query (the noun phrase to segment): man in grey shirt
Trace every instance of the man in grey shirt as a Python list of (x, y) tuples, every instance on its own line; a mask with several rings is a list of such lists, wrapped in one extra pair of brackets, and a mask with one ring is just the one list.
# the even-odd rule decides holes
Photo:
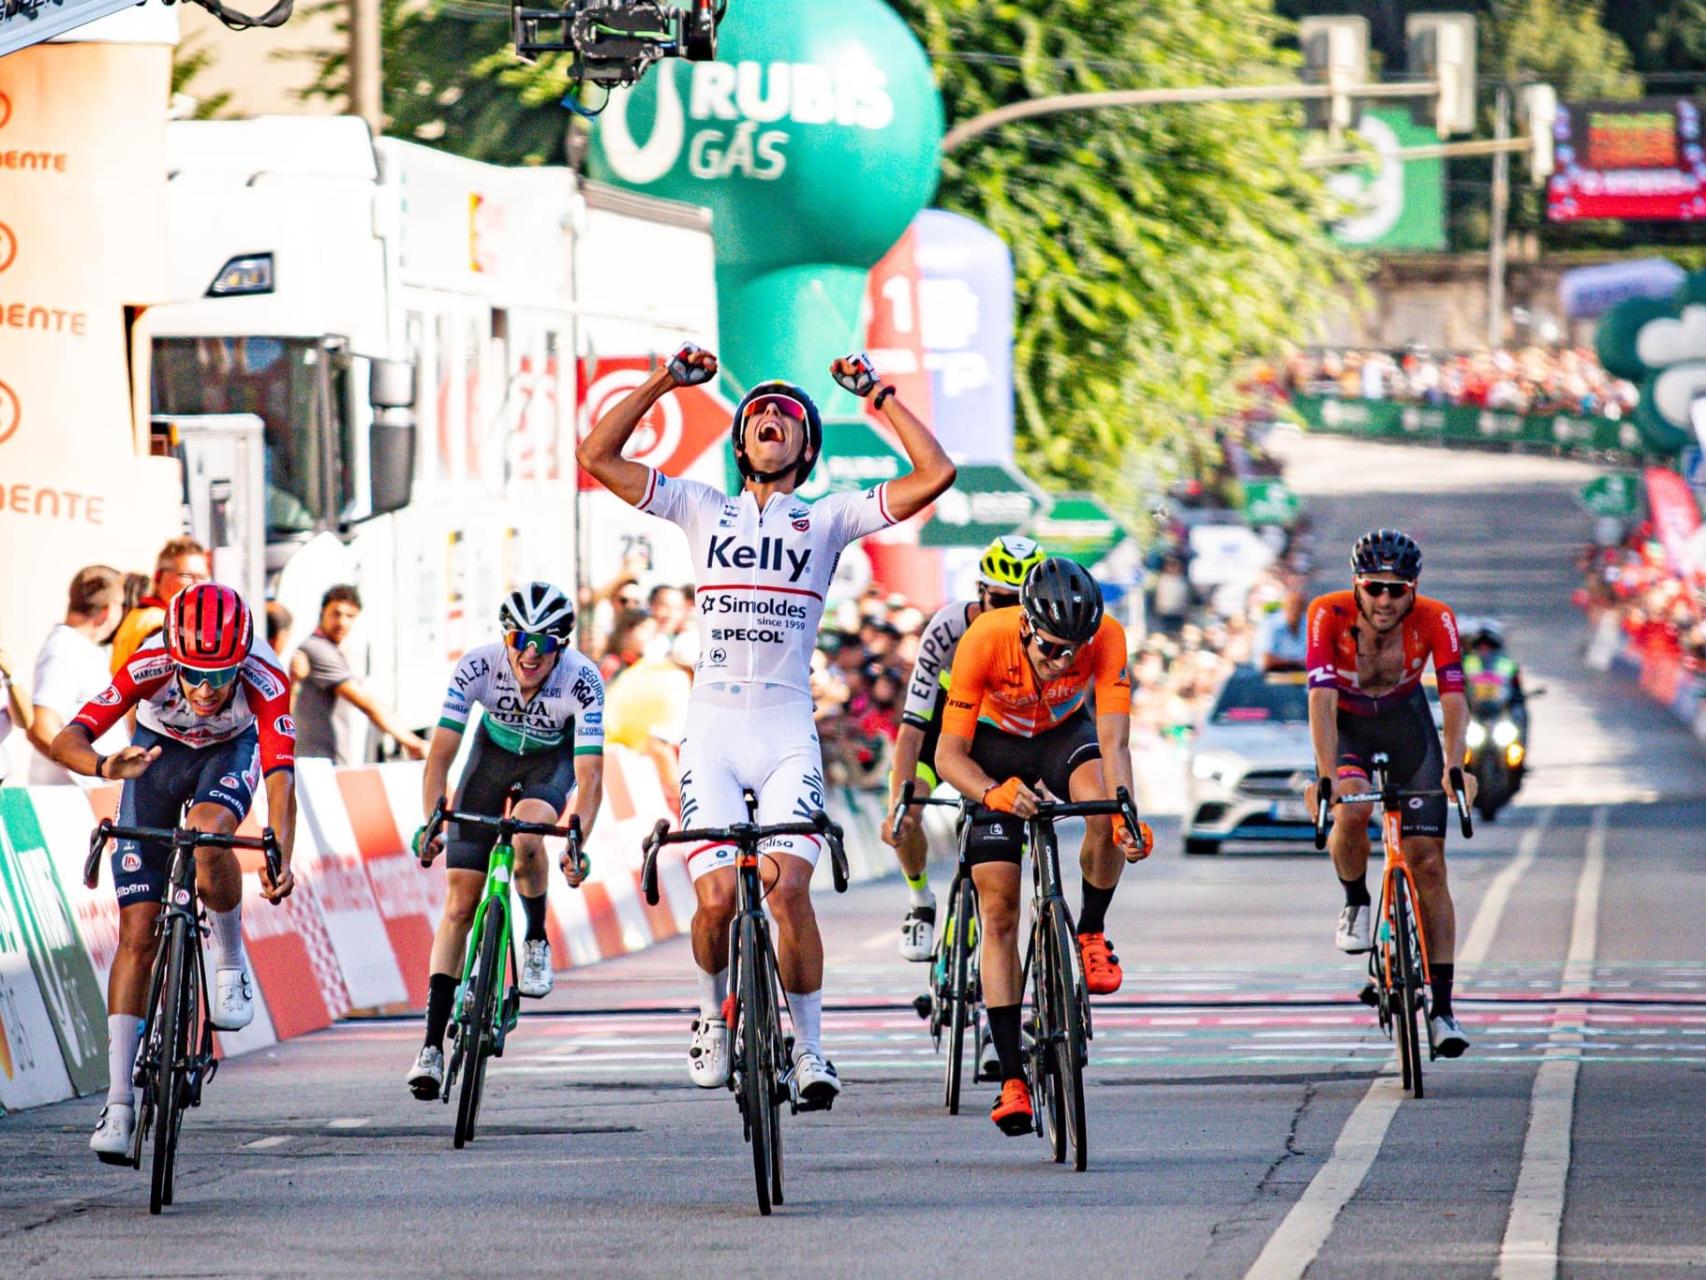
[(339, 751), (334, 725), (334, 712), (340, 698), (354, 705), (382, 732), (395, 739), (403, 753), (411, 759), (423, 758), (427, 744), (422, 738), (397, 724), (361, 685), (339, 646), (348, 636), (363, 607), (356, 587), (343, 584), (331, 587), (323, 597), (319, 623), (314, 633), (305, 639), (291, 659), (291, 673), (296, 686), (292, 711), (296, 726), (296, 756), (301, 757), (326, 757), (341, 765), (362, 763), (349, 750)]

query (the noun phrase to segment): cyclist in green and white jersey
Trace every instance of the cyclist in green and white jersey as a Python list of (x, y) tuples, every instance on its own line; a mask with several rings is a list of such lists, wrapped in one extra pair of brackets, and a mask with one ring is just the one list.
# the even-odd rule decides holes
[[(590, 836), (602, 795), (604, 685), (594, 664), (568, 645), (576, 614), (568, 597), (553, 584), (535, 581), (512, 592), (499, 611), (505, 639), (465, 653), (453, 675), (427, 757), (423, 786), (423, 813), (429, 817), (445, 794), (450, 769), (476, 704), (484, 711), (451, 808), (498, 817), (511, 786), (522, 787), (513, 815), (526, 822), (555, 824), (571, 804), (584, 838)], [(483, 888), (495, 833), (453, 825), (423, 849), (424, 826), (414, 835), (415, 852), (429, 863), (448, 847), (447, 902), (432, 947), (425, 1041), (407, 1082), (418, 1099), (435, 1100), (443, 1078), (443, 1042), (463, 964), (464, 947)], [(555, 983), (546, 928), (547, 868), (542, 837), (518, 835), (514, 841), (516, 885), (525, 915), (524, 960), (518, 986), (523, 996), (543, 997)], [(579, 885), (583, 871), (565, 858), (562, 869), (570, 885)]]

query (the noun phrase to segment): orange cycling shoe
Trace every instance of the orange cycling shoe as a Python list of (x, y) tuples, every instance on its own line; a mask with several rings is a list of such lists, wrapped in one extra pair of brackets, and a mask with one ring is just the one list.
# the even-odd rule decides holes
[(1123, 983), (1123, 973), (1118, 959), (1104, 933), (1078, 933), (1077, 940), (1087, 989), (1090, 993), (1099, 995), (1115, 993)]
[(1033, 1132), (1033, 1111), (1026, 1082), (1021, 1079), (1010, 1079), (1003, 1082), (1001, 1094), (992, 1107), (991, 1120), (1008, 1136), (1017, 1136)]

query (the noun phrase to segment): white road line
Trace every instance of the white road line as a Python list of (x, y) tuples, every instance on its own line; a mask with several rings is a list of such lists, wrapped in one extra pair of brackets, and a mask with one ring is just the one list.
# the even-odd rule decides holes
[(1532, 865), (1554, 814), (1554, 807), (1548, 806), (1540, 810), (1534, 824), (1526, 830), (1520, 840), (1515, 858), (1496, 875), (1483, 898), (1471, 928), (1456, 952), (1456, 963), (1460, 966), (1478, 965), (1486, 961), (1507, 904), (1517, 884)]
[[(1499, 1280), (1555, 1280), (1558, 1268), (1558, 1249), (1570, 1161), (1574, 1104), (1587, 1006), (1575, 1003), (1561, 1006), (1532, 1089), (1529, 1123), (1496, 1274)], [(1564, 983), (1565, 994), (1584, 995), (1591, 986), (1604, 867), (1608, 809), (1597, 807), (1591, 819), (1583, 868), (1578, 881)]]
[(1378, 1076), (1349, 1117), (1335, 1144), (1333, 1152), (1287, 1215), (1246, 1274), (1245, 1280), (1295, 1280), (1303, 1276), (1326, 1242), (1340, 1212), (1356, 1192), (1376, 1158), (1392, 1118), (1405, 1095), (1392, 1073)]
[[(1391, 1120), (1404, 1094), (1392, 1075), (1384, 1073), (1374, 1080), (1346, 1123), (1332, 1153), (1270, 1239), (1247, 1274), (1245, 1280), (1291, 1280), (1304, 1274), (1328, 1239), (1338, 1215), (1360, 1187), (1378, 1153)], [(1485, 960), (1514, 887), (1532, 864), (1554, 811), (1549, 807), (1541, 811), (1534, 825), (1524, 833), (1513, 861), (1499, 872), (1485, 895), (1457, 958), (1459, 963), (1479, 963)]]
[(363, 1127), (371, 1123), (371, 1117), (342, 1117), (331, 1119), (326, 1126), (332, 1129), (347, 1130)]
[(291, 1135), (273, 1135), (253, 1140), (244, 1144), (246, 1149), (257, 1150), (268, 1149), (283, 1145), (291, 1140)]

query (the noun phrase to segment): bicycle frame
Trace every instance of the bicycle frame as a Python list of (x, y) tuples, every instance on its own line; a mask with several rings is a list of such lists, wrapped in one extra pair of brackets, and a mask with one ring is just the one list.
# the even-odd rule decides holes
[[(1396, 986), (1397, 976), (1393, 971), (1394, 954), (1392, 948), (1398, 926), (1394, 909), (1394, 881), (1401, 876), (1406, 883), (1410, 903), (1420, 904), (1414, 877), (1403, 850), (1402, 829), (1402, 797), (1398, 790), (1388, 785), (1384, 769), (1376, 766), (1379, 786), (1371, 788), (1382, 793), (1382, 839), (1384, 858), (1377, 918), (1380, 922), (1376, 945), (1371, 954), (1371, 977), (1378, 977), (1383, 991), (1390, 992)], [(1419, 909), (1413, 909), (1420, 964), (1420, 978), (1425, 1000), (1432, 978), (1429, 962), (1426, 930)], [(1376, 957), (1385, 970), (1381, 975), (1373, 974)]]
[[(464, 963), (453, 1006), (452, 1021), (459, 1024), (464, 1020), (465, 1004), (472, 990), (475, 965), (492, 913), (496, 911), (499, 934), (498, 953), (506, 958), (504, 968), (505, 996), (501, 1005), (503, 1013), (494, 1029), (494, 1055), (500, 1054), (506, 1037), (518, 1022), (519, 1004), (507, 998), (515, 968), (512, 937), (510, 889), (514, 878), (515, 852), (512, 842), (500, 838), (491, 851), (484, 888), (473, 919), (464, 949)], [(447, 1103), (450, 1091), (448, 1079), (443, 1092)]]

